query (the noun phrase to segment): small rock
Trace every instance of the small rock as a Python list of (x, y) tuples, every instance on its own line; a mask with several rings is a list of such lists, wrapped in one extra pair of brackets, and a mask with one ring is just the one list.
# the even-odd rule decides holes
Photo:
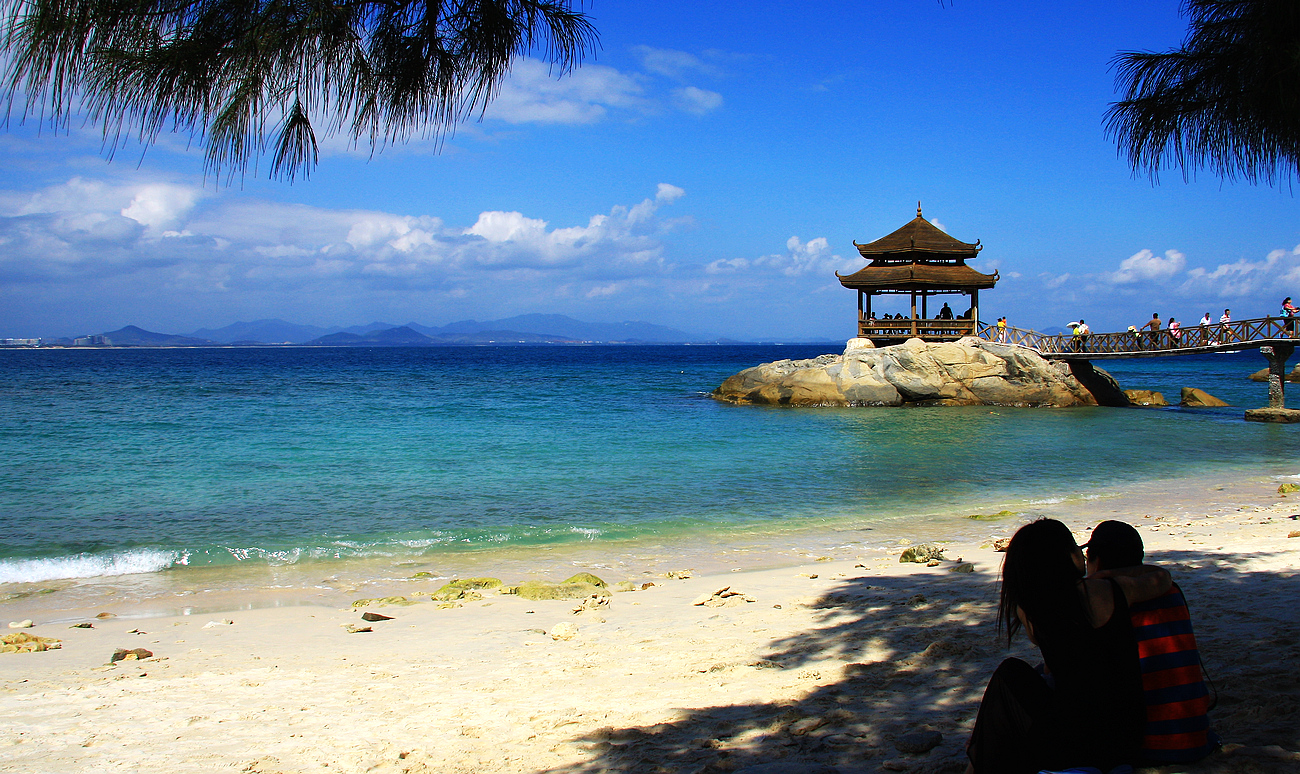
[(926, 753), (943, 742), (942, 734), (937, 731), (928, 730), (909, 733), (902, 736), (895, 740), (894, 745), (901, 753), (916, 754)]
[(642, 590), (646, 590), (655, 586), (656, 584), (648, 581), (641, 584), (640, 589)]
[(932, 560), (943, 560), (944, 549), (932, 543), (922, 543), (905, 549), (900, 556), (900, 563), (912, 562), (919, 563), (926, 563)]
[(102, 612), (94, 616), (98, 619), (104, 620), (113, 618), (117, 617), (116, 614), (109, 612)]
[(92, 624), (88, 622), (85, 622), (72, 625), (68, 628), (89, 629), (94, 628)]
[(626, 580), (618, 582), (614, 588), (615, 592), (629, 592), (636, 591), (636, 585), (631, 581)]
[(557, 624), (550, 630), (549, 635), (553, 640), (560, 641), (572, 640), (578, 634), (578, 627), (571, 623), (563, 622)]
[(1300, 484), (1292, 483), (1284, 483), (1278, 486), (1278, 493), (1283, 495), (1295, 492), (1300, 492)]
[(801, 736), (825, 724), (825, 719), (818, 717), (807, 717), (793, 723), (787, 728), (792, 735)]
[(1005, 552), (1010, 542), (1010, 538), (998, 538), (993, 541), (992, 545), (994, 552)]
[(31, 628), (35, 625), (31, 619), (25, 619), (21, 621), (12, 621), (8, 623), (8, 628), (13, 629), (20, 629)]
[(668, 571), (661, 576), (670, 579), (688, 579), (693, 576), (693, 572), (690, 570), (683, 570), (679, 571)]
[(392, 617), (372, 612), (366, 612), (361, 615), (362, 621), (371, 622), (394, 620), (394, 618)]
[(809, 579), (816, 579), (820, 576), (818, 574), (800, 573), (795, 577), (801, 577)]
[(578, 614), (599, 609), (603, 607), (608, 607), (610, 603), (610, 597), (600, 594), (592, 594), (582, 600), (572, 611), (573, 614)]
[(949, 568), (949, 572), (960, 573), (973, 573), (975, 568), (972, 562), (961, 562)]
[(937, 560), (932, 560), (926, 563), (928, 567), (938, 567), (941, 563)]
[(1286, 536), (1289, 538), (1300, 538), (1300, 531), (1292, 531)]
[(227, 619), (223, 619), (221, 620), (212, 620), (204, 624), (202, 628), (205, 629), (220, 627), (225, 626), (230, 626), (234, 624), (233, 620)]
[(373, 632), (373, 628), (368, 626), (364, 627), (359, 627), (354, 624), (347, 624), (345, 628), (348, 633), (368, 633)]
[(57, 639), (37, 636), (23, 632), (19, 632), (0, 636), (0, 653), (23, 653), (40, 652), (61, 648), (61, 641)]
[(115, 663), (121, 661), (141, 660), (153, 657), (153, 652), (143, 648), (127, 649), (120, 648), (115, 650), (110, 659), (110, 663)]

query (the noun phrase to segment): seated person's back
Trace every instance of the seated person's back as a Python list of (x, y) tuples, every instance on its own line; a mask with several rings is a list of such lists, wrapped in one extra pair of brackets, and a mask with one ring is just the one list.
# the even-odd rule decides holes
[[(1219, 741), (1209, 725), (1210, 697), (1201, 674), (1201, 664), (1185, 598), (1175, 583), (1165, 595), (1129, 606), (1129, 613), (1138, 648), (1147, 718), (1143, 744), (1143, 757), (1152, 762), (1173, 763), (1199, 760), (1218, 747)], [(1134, 528), (1123, 522), (1106, 520), (1095, 528), (1086, 547), (1090, 577), (1099, 572), (1123, 573), (1124, 568), (1141, 566), (1145, 557), (1141, 537)]]

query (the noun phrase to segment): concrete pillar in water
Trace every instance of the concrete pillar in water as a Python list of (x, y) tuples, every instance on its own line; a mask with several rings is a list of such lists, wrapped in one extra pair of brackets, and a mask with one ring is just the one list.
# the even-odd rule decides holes
[(1285, 369), (1286, 361), (1294, 351), (1294, 344), (1276, 344), (1278, 345), (1260, 347), (1260, 353), (1267, 359), (1269, 374), (1268, 378), (1269, 408), (1285, 408), (1284, 393), (1284, 387), (1286, 374)]

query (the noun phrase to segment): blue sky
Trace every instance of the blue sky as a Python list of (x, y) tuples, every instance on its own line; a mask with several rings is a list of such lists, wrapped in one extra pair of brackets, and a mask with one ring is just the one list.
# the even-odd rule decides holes
[(1300, 296), (1300, 221), (1292, 189), (1224, 182), (1202, 171), (1189, 183), (1175, 170), (1157, 184), (1133, 175), (1103, 131), (1104, 112), (1116, 98), (1110, 60), (1119, 51), (1175, 47), (1187, 29), (1174, 0), (1143, 3), (891, 0), (887, 2), (632, 4), (597, 1), (587, 7), (601, 36), (601, 51), (574, 74), (556, 81), (537, 60), (521, 60), (483, 120), (464, 124), (438, 151), (431, 140), (417, 140), (373, 154), (333, 138), (311, 178), (291, 185), (251, 173), (228, 188), (203, 179), (200, 154), (184, 136), (168, 135), (145, 153), (128, 147), (107, 163), (95, 127), (77, 123), (61, 134), (12, 120), (0, 143), (0, 336), (61, 336), (109, 331), (128, 324), (175, 334), (270, 316), (315, 325), (418, 322), (429, 325), (542, 311), (593, 321), (644, 320), (703, 335), (750, 339), (847, 338), (853, 334), (856, 300), (834, 277), (864, 265), (851, 243), (877, 239), (912, 219), (919, 199), (927, 216), (957, 238), (986, 245), (977, 267), (1003, 278), (980, 298), (985, 320), (1007, 315), (1014, 326), (1045, 328), (1084, 316), (1096, 332), (1143, 323), (1153, 311), (1189, 322), (1231, 306), (1236, 318), (1276, 313), (1283, 295)]

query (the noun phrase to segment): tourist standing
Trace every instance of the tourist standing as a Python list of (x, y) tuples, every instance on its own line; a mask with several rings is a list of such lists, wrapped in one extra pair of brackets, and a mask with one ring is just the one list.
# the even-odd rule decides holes
[(1286, 321), (1286, 330), (1289, 336), (1295, 336), (1295, 320), (1298, 312), (1300, 312), (1292, 303), (1291, 297), (1288, 296), (1283, 300), (1281, 312)]
[(1006, 343), (1007, 327), (1006, 317), (1004, 316), (997, 319), (998, 343), (1004, 344)]
[(1086, 351), (1087, 341), (1090, 334), (1090, 330), (1083, 318), (1080, 318), (1078, 326), (1076, 328), (1076, 332), (1079, 338), (1082, 351)]
[(1174, 317), (1170, 317), (1169, 320), (1168, 329), (1171, 340), (1171, 344), (1173, 347), (1177, 347), (1181, 346), (1181, 327)]
[(1147, 335), (1147, 339), (1150, 349), (1156, 349), (1156, 341), (1160, 330), (1162, 326), (1162, 322), (1157, 313), (1153, 313), (1153, 317), (1147, 324), (1143, 326), (1143, 330), (1149, 329), (1150, 332)]

